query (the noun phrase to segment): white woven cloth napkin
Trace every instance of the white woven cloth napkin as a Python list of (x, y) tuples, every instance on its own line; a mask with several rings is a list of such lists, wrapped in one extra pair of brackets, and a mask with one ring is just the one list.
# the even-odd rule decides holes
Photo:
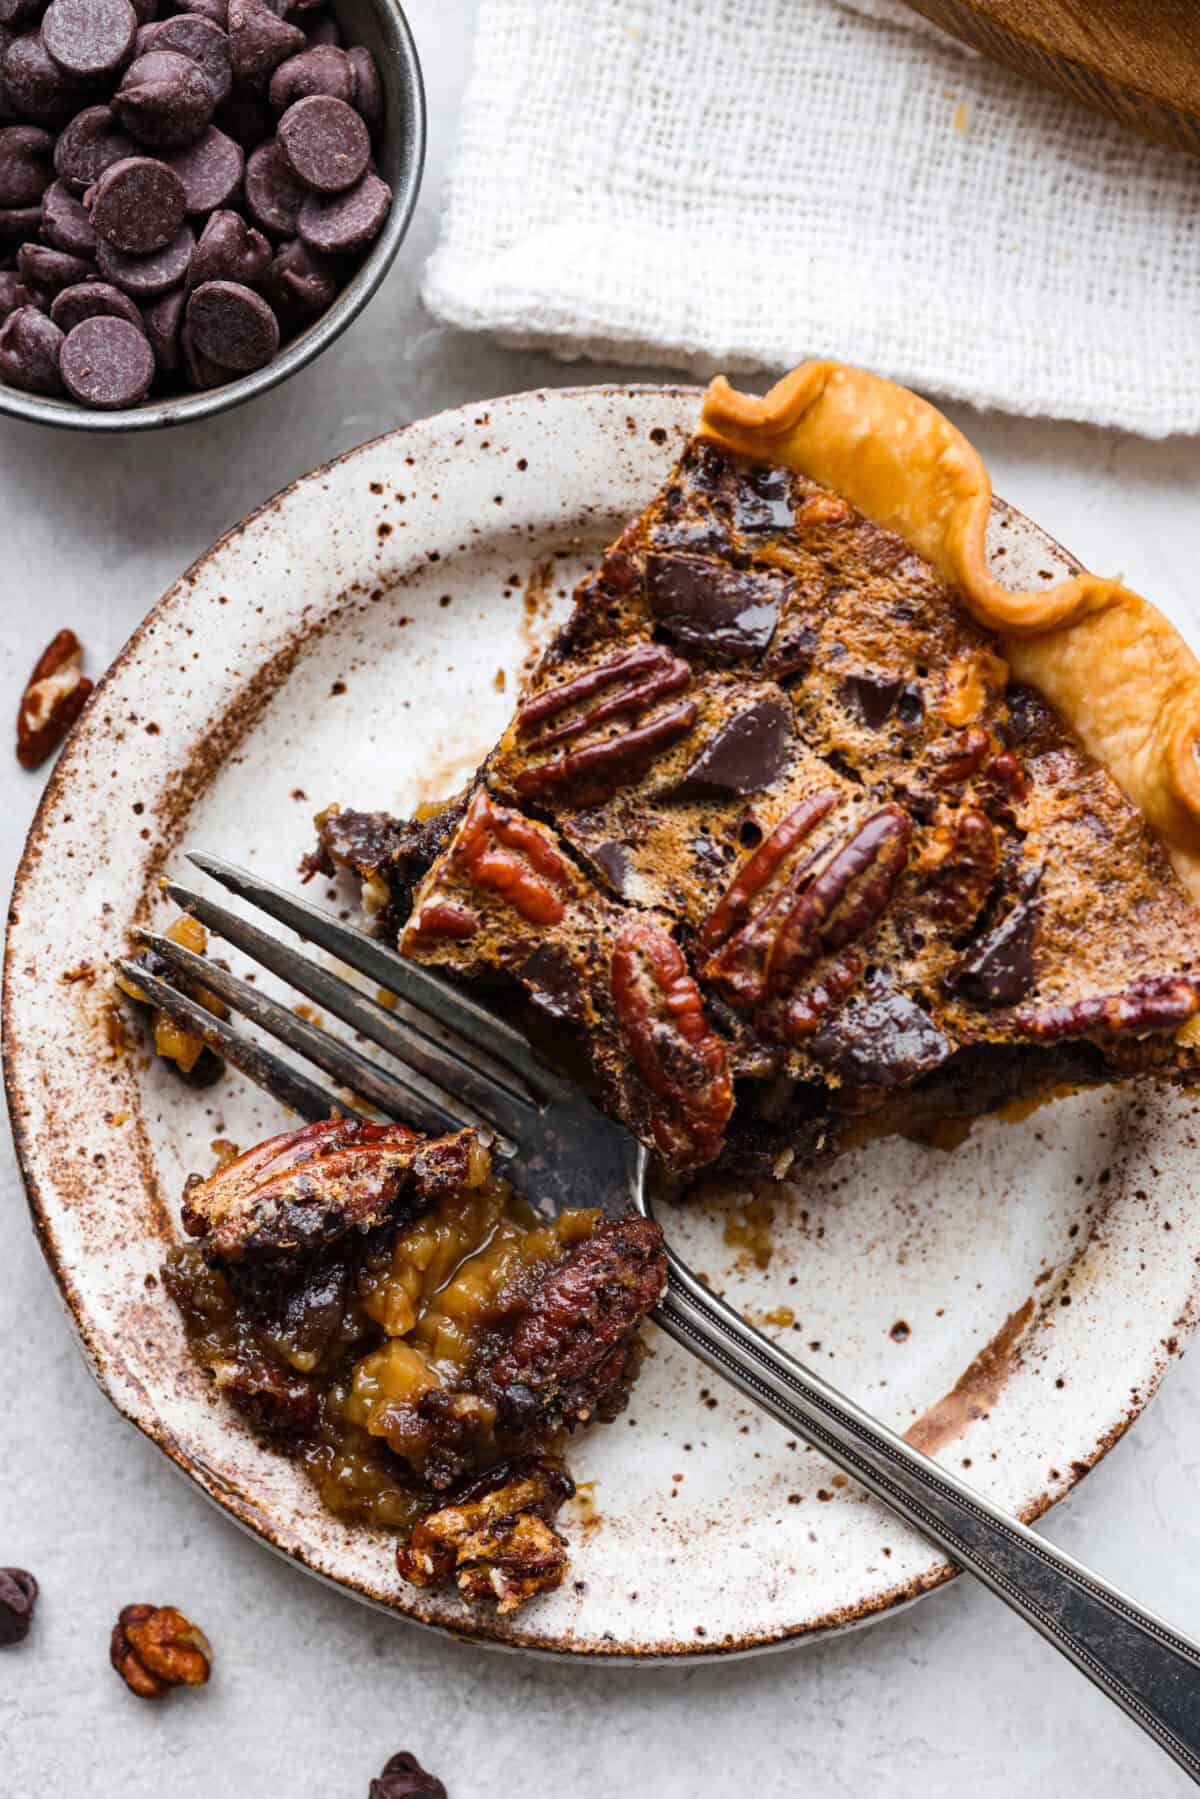
[(1152, 436), (1200, 430), (1200, 167), (958, 48), (938, 33), (899, 28), (905, 10), (887, 0), (729, 0), (481, 0), (473, 65), (449, 185), (442, 238), (424, 273), (425, 304), (444, 321), (564, 355), (679, 367), (692, 372), (778, 370), (811, 355), (829, 355), (868, 366), (927, 391), (1002, 409), (1111, 424)]

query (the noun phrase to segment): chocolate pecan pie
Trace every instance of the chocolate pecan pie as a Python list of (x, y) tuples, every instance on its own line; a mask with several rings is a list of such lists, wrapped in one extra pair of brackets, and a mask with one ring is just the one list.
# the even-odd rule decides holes
[(398, 1126), (333, 1119), (281, 1135), (245, 1153), (207, 1180), (188, 1183), (182, 1222), (197, 1243), (174, 1254), (167, 1283), (183, 1312), (192, 1347), (218, 1389), (267, 1439), (303, 1464), (328, 1508), (344, 1518), (401, 1532), (398, 1568), (409, 1582), (425, 1587), (453, 1577), (466, 1599), (493, 1598), (502, 1613), (561, 1583), (568, 1557), (553, 1518), (575, 1489), (558, 1456), (567, 1432), (587, 1422), (612, 1420), (624, 1406), (643, 1354), (637, 1327), (664, 1291), (666, 1271), (661, 1232), (649, 1219), (571, 1209), (544, 1223), (493, 1172), (489, 1153), (470, 1131), (432, 1141)]
[(1040, 591), (1010, 592), (988, 573), (984, 543), (992, 495), (981, 460), (949, 422), (917, 397), (856, 369), (808, 363), (759, 400), (713, 383), (698, 431), (659, 492), (577, 589), (572, 614), (541, 660), (502, 739), (458, 801), (414, 822), (333, 809), (320, 820), (319, 866), (355, 868), (380, 927), (410, 956), (469, 980), (503, 984), (545, 1015), (548, 1049), (579, 1070), (676, 1178), (710, 1165), (775, 1172), (870, 1131), (951, 1132), (977, 1116), (1067, 1089), (1143, 1076), (1194, 1077), (1200, 996), (1200, 773), (1194, 747), (1200, 708), (1199, 666), (1165, 618), (1118, 584), (1085, 574)]

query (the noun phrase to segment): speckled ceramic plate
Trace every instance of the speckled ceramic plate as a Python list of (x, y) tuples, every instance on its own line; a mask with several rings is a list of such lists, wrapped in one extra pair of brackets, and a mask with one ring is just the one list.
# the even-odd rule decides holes
[[(104, 680), (50, 782), (17, 878), (5, 993), (8, 1092), (36, 1228), (99, 1382), (114, 1404), (230, 1515), (314, 1572), (399, 1615), (511, 1646), (642, 1659), (768, 1648), (877, 1616), (950, 1578), (941, 1556), (654, 1333), (653, 1352), (626, 1417), (581, 1439), (571, 1455), (582, 1493), (566, 1515), (574, 1566), (566, 1588), (502, 1623), (400, 1583), (388, 1539), (339, 1525), (289, 1464), (256, 1444), (188, 1361), (179, 1320), (158, 1279), (188, 1170), (210, 1171), (216, 1138), (247, 1145), (281, 1125), (279, 1110), (235, 1077), (199, 1096), (120, 1040), (105, 970), (132, 921), (159, 914), (158, 879), (190, 846), (209, 846), (288, 883), (311, 839), (311, 814), (331, 800), (402, 810), (453, 789), (504, 724), (523, 665), (564, 609), (572, 583), (613, 529), (651, 496), (697, 414), (692, 390), (600, 388), (526, 395), (444, 415), (383, 437), (300, 482), (221, 540), (159, 603)], [(1191, 1327), (1200, 1217), (1187, 1177), (1193, 1114), (1179, 1098), (1114, 1094), (1062, 1101), (1021, 1124), (986, 1123), (952, 1156), (894, 1140), (863, 1149), (790, 1189), (729, 1193), (669, 1213), (669, 1230), (690, 1261), (822, 1371), (1025, 1519), (1039, 1515), (1092, 1466), (1137, 1414)], [(1023, 518), (996, 508), (995, 565), (1023, 584), (1064, 569), (1064, 554)]]

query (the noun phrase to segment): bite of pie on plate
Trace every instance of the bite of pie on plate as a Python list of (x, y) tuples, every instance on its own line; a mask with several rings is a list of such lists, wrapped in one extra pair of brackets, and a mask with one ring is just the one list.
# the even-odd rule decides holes
[[(713, 382), (694, 435), (666, 482), (577, 588), (572, 613), (535, 668), (505, 733), (462, 794), (410, 821), (331, 805), (321, 816), (313, 868), (354, 870), (375, 928), (407, 954), (520, 1009), (544, 1048), (653, 1150), (659, 1178), (681, 1187), (703, 1170), (781, 1178), (868, 1136), (902, 1131), (950, 1148), (980, 1115), (1023, 1113), (1059, 1093), (1139, 1078), (1188, 1082), (1200, 1067), (1200, 665), (1166, 618), (1120, 584), (1087, 573), (1029, 592), (1003, 587), (986, 560), (991, 488), (979, 455), (934, 407), (884, 380), (834, 363), (805, 363), (760, 399)], [(580, 1210), (546, 1225), (505, 1187), (471, 1133), (430, 1144), (399, 1128), (329, 1122), (263, 1146), (188, 1193), (184, 1219), (200, 1246), (181, 1253), (173, 1281), (199, 1352), (222, 1390), (303, 1461), (333, 1508), (402, 1531), (401, 1573), (514, 1605), (561, 1580), (566, 1556), (552, 1520), (571, 1484), (559, 1461), (565, 1429), (616, 1414), (637, 1369), (639, 1324), (661, 1292), (664, 1269), (657, 1226)]]

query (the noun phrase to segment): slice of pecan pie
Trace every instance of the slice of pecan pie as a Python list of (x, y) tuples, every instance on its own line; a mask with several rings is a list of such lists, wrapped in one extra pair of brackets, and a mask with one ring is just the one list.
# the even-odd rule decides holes
[(679, 1177), (708, 1164), (784, 1172), (794, 1158), (875, 1129), (936, 1132), (1017, 1101), (1135, 1076), (1193, 1077), (1200, 1005), (1200, 770), (1195, 759), (1200, 667), (1156, 609), (1115, 583), (1085, 574), (1043, 590), (1012, 592), (994, 581), (984, 556), (991, 490), (979, 457), (943, 417), (916, 396), (853, 368), (809, 363), (758, 400), (713, 383), (699, 429), (664, 486), (577, 589), (573, 612), (544, 655), (503, 738), (457, 803), (414, 824), (336, 810), (321, 819), (320, 865), (356, 868), (382, 926), (409, 955), (471, 980), (506, 981), (547, 1017), (550, 1049), (584, 1069), (607, 1103)]

